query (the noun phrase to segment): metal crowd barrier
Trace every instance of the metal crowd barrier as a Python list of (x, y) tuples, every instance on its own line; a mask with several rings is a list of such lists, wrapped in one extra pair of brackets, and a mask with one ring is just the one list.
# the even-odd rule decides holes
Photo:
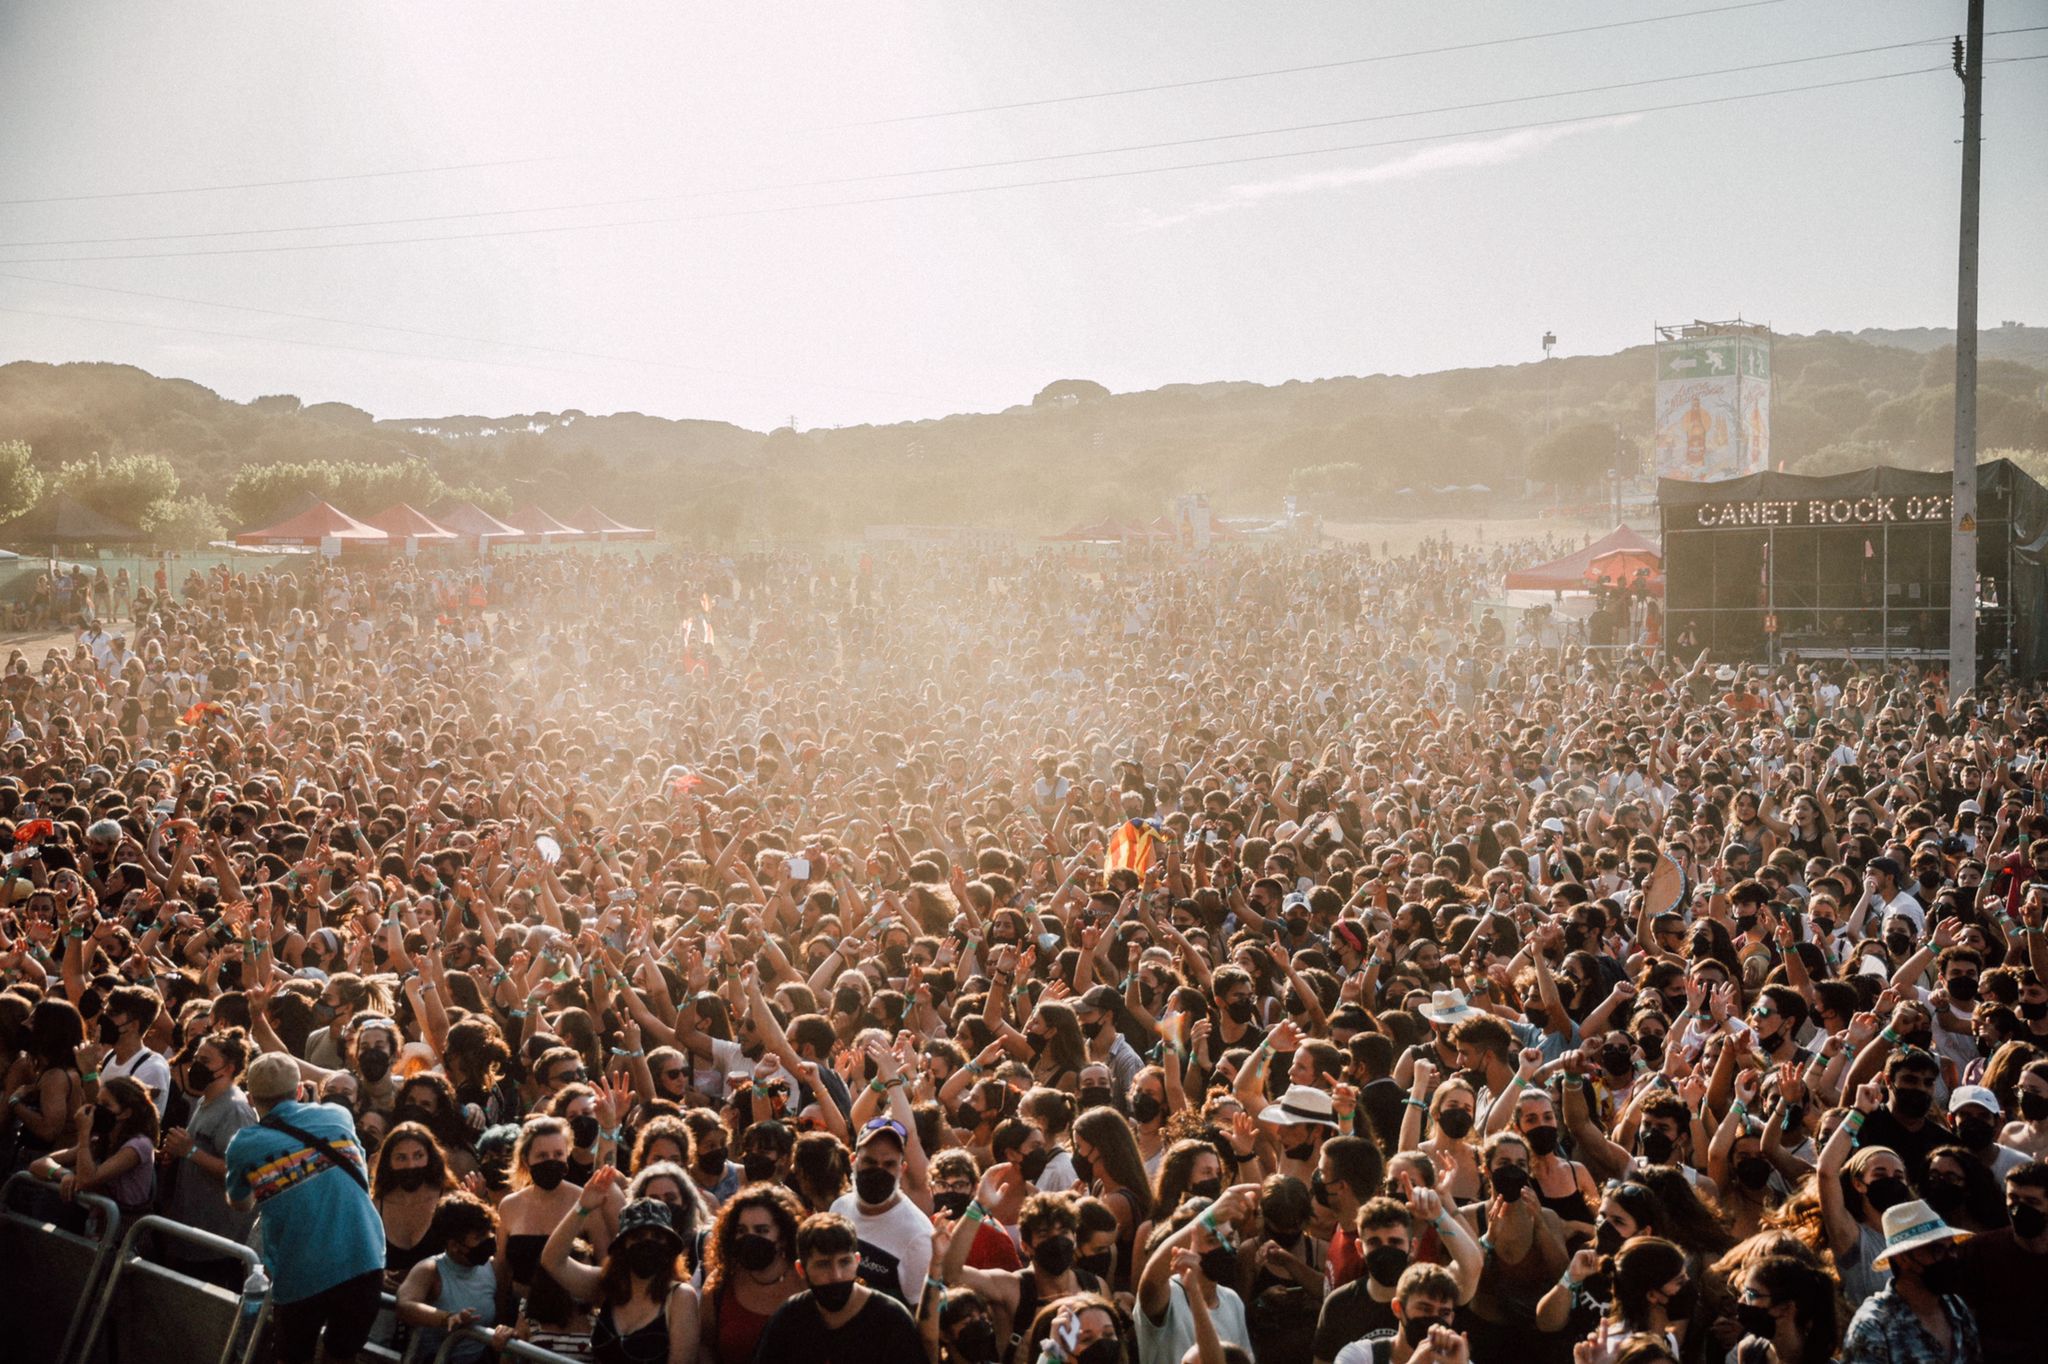
[[(488, 1347), (492, 1339), (492, 1331), (478, 1325), (447, 1333), (430, 1361), (423, 1360), (417, 1348), (424, 1333), (416, 1329), (410, 1332), (406, 1349), (401, 1353), (373, 1344), (364, 1346), (362, 1355), (382, 1361), (394, 1361), (398, 1364), (447, 1364), (456, 1346), (467, 1341), (475, 1341)], [(507, 1342), (499, 1358), (526, 1361), (530, 1364), (586, 1364), (519, 1339)], [(386, 1293), (382, 1295), (383, 1305), (396, 1315), (397, 1304), (394, 1294)]]
[[(255, 1268), (261, 1260), (252, 1247), (160, 1216), (150, 1215), (137, 1220), (121, 1239), (109, 1272), (105, 1275), (76, 1354), (59, 1357), (58, 1364), (90, 1361), (125, 1281), (133, 1281), (141, 1292), (166, 1288), (179, 1295), (194, 1289), (210, 1300), (217, 1293), (226, 1299), (228, 1325), (217, 1356), (218, 1364), (253, 1364), (258, 1344), (263, 1338), (272, 1306), (267, 1297), (247, 1333), (242, 1329), (240, 1296), (135, 1255), (135, 1241), (146, 1231), (164, 1239), (186, 1242), (213, 1258), (238, 1258), (246, 1270)], [(164, 1303), (170, 1320), (190, 1323), (189, 1304)]]
[[(88, 1223), (100, 1222), (97, 1237), (83, 1236), (15, 1208), (16, 1195), (24, 1189), (41, 1191), (56, 1199), (56, 1189), (23, 1170), (9, 1175), (0, 1187), (0, 1223), (5, 1223), (7, 1240), (37, 1236), (36, 1254), (8, 1254), (10, 1297), (22, 1304), (61, 1302), (68, 1291), (74, 1303), (60, 1343), (35, 1338), (40, 1322), (32, 1312), (26, 1319), (9, 1320), (6, 1331), (11, 1347), (21, 1349), (23, 1357), (69, 1360), (95, 1289), (112, 1257), (121, 1229), (121, 1211), (111, 1199), (87, 1192), (76, 1193), (70, 1204), (86, 1211)], [(83, 1270), (74, 1287), (56, 1282), (57, 1277), (77, 1268), (82, 1260)]]

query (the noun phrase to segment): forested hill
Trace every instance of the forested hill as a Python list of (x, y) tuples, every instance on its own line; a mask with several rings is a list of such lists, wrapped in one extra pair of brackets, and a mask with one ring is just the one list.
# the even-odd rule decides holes
[[(1010, 409), (889, 425), (762, 433), (715, 421), (574, 412), (377, 419), (354, 406), (281, 395), (234, 403), (197, 384), (116, 364), (0, 365), (0, 514), (13, 515), (55, 485), (171, 539), (254, 523), (313, 489), (362, 514), (400, 497), (424, 504), (454, 492), (499, 508), (532, 500), (562, 511), (592, 499), (618, 516), (717, 541), (847, 532), (875, 522), (960, 522), (1041, 530), (1107, 515), (1156, 515), (1173, 491), (1205, 490), (1222, 513), (1271, 513), (1289, 491), (1334, 517), (1370, 513), (1396, 488), (1484, 485), (1504, 509), (1522, 505), (1531, 479), (1551, 491), (1594, 486), (1622, 448), (1647, 449), (1651, 410), (1652, 354), (1647, 344), (1610, 355), (1413, 375), (1370, 375), (1264, 385), (1227, 380), (1115, 395), (1083, 377), (1060, 379)], [(1790, 470), (1821, 472), (1878, 462), (1935, 467), (1949, 458), (1954, 354), (1936, 329), (1778, 338), (1773, 452)], [(1983, 333), (1979, 446), (1986, 451), (2047, 451), (2048, 331), (2013, 326)]]

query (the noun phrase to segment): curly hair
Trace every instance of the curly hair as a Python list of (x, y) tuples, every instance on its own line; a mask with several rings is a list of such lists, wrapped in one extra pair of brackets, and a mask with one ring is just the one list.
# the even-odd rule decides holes
[(794, 1195), (783, 1186), (772, 1184), (756, 1184), (743, 1188), (720, 1207), (703, 1247), (704, 1297), (706, 1301), (716, 1301), (728, 1273), (739, 1232), (739, 1216), (748, 1209), (764, 1209), (773, 1221), (779, 1248), (785, 1259), (794, 1261), (798, 1226), (804, 1211)]

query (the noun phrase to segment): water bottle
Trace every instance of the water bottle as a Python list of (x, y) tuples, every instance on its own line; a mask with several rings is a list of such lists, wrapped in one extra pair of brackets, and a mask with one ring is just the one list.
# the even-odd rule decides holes
[(254, 1337), (260, 1315), (271, 1288), (271, 1283), (261, 1262), (252, 1266), (243, 1286), (240, 1308), (229, 1357), (240, 1357), (248, 1348)]

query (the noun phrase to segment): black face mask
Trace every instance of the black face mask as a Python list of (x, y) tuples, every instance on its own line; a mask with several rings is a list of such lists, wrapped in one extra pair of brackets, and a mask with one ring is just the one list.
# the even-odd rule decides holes
[(1952, 999), (1965, 1002), (1975, 1001), (1979, 993), (1979, 982), (1977, 976), (1959, 976), (1950, 979), (1947, 983), (1948, 993)]
[(2048, 1001), (2022, 1001), (2018, 1006), (2018, 1011), (2022, 1017), (2030, 1021), (2040, 1021), (2048, 1018)]
[(810, 1289), (815, 1302), (827, 1312), (837, 1312), (844, 1309), (850, 1300), (855, 1284), (854, 1279), (831, 1283), (813, 1284)]
[(1232, 1021), (1241, 1025), (1250, 1022), (1254, 1013), (1254, 1002), (1249, 999), (1240, 998), (1231, 1001), (1225, 1007), (1225, 1012)]
[(1653, 1067), (1661, 1064), (1664, 1056), (1665, 1038), (1662, 1033), (1645, 1033), (1638, 1038), (1638, 1044), (1647, 1063)]
[(2021, 1091), (2018, 1095), (2018, 1106), (2021, 1117), (2029, 1121), (2040, 1121), (2048, 1118), (2048, 1095), (2037, 1092)]
[(1053, 1149), (1049, 1147), (1042, 1147), (1022, 1157), (1019, 1163), (1020, 1171), (1027, 1182), (1035, 1183), (1043, 1173), (1053, 1154)]
[(1189, 1195), (1201, 1197), (1212, 1201), (1220, 1196), (1222, 1191), (1222, 1182), (1220, 1178), (1210, 1178), (1190, 1183), (1185, 1191)]
[(1596, 1220), (1594, 1243), (1597, 1250), (1602, 1256), (1611, 1256), (1617, 1253), (1626, 1242), (1626, 1238), (1616, 1224), (1604, 1218)]
[(1383, 1245), (1370, 1248), (1364, 1256), (1365, 1269), (1375, 1283), (1384, 1288), (1393, 1288), (1411, 1261), (1410, 1251), (1398, 1246)]
[(887, 1202), (897, 1190), (897, 1176), (888, 1170), (875, 1167), (864, 1167), (856, 1171), (854, 1181), (857, 1194), (860, 1201), (870, 1206), (874, 1206)]
[(1131, 1113), (1134, 1120), (1141, 1125), (1150, 1123), (1158, 1119), (1163, 1108), (1160, 1100), (1147, 1091), (1140, 1091), (1133, 1098), (1131, 1104)]
[(493, 1242), (489, 1239), (469, 1244), (450, 1242), (446, 1253), (459, 1264), (468, 1267), (475, 1267), (488, 1262), (493, 1256)]
[(978, 1317), (961, 1326), (954, 1336), (954, 1351), (957, 1356), (974, 1364), (990, 1364), (997, 1358), (997, 1337), (992, 1323), (985, 1318)]
[(1071, 1157), (1071, 1163), (1077, 1181), (1082, 1184), (1091, 1184), (1095, 1177), (1094, 1167), (1092, 1161), (1075, 1151)]
[(773, 1264), (779, 1253), (779, 1247), (776, 1241), (769, 1237), (751, 1233), (743, 1233), (736, 1238), (734, 1245), (734, 1258), (742, 1269), (755, 1273), (765, 1271)]
[(1493, 1193), (1512, 1204), (1519, 1200), (1530, 1184), (1530, 1176), (1527, 1170), (1515, 1165), (1503, 1165), (1490, 1172)]
[(1676, 1148), (1675, 1139), (1666, 1132), (1656, 1129), (1645, 1129), (1638, 1138), (1639, 1153), (1646, 1162), (1653, 1164), (1670, 1163)]
[(1446, 1108), (1439, 1111), (1436, 1124), (1440, 1131), (1455, 1140), (1464, 1138), (1472, 1130), (1474, 1123), (1474, 1113), (1461, 1108)]
[(1869, 1181), (1866, 1185), (1863, 1197), (1867, 1205), (1880, 1214), (1892, 1207), (1907, 1201), (1913, 1196), (1905, 1178), (1890, 1176)]
[(390, 1072), (392, 1061), (391, 1053), (379, 1048), (373, 1048), (359, 1053), (357, 1059), (357, 1070), (364, 1080), (373, 1083), (383, 1080)]
[(1932, 1090), (1902, 1087), (1893, 1089), (1889, 1105), (1894, 1114), (1903, 1119), (1910, 1120), (1924, 1118), (1930, 1110), (1933, 1097)]
[(1689, 1320), (1697, 1309), (1699, 1297), (1699, 1285), (1695, 1282), (1688, 1280), (1684, 1287), (1674, 1296), (1668, 1300), (1665, 1306), (1667, 1318), (1674, 1323), (1681, 1323)]
[(2017, 1238), (2034, 1239), (2048, 1231), (2048, 1212), (2024, 1203), (2007, 1205), (2012, 1229)]
[(1612, 1077), (1618, 1080), (1627, 1078), (1633, 1072), (1633, 1058), (1629, 1048), (1620, 1044), (1609, 1044), (1602, 1049), (1601, 1056), (1602, 1068)]
[[(1078, 1094), (1080, 1109), (1084, 1111), (1092, 1108), (1108, 1106), (1113, 1102), (1110, 1087), (1097, 1085), (1082, 1086)], [(971, 1123), (956, 1124), (962, 1126), (971, 1126)]]
[(204, 1061), (194, 1060), (187, 1065), (185, 1083), (188, 1090), (194, 1094), (201, 1093), (214, 1082), (215, 1076), (209, 1066)]
[(932, 1194), (934, 1212), (943, 1212), (955, 1217), (960, 1216), (973, 1198), (973, 1194), (963, 1191), (947, 1191)]
[(1089, 1273), (1105, 1283), (1109, 1280), (1114, 1264), (1113, 1251), (1106, 1250), (1089, 1255), (1076, 1257), (1075, 1264), (1077, 1269)]
[(1771, 1309), (1754, 1304), (1737, 1303), (1736, 1313), (1739, 1326), (1745, 1336), (1755, 1336), (1767, 1340), (1774, 1339), (1777, 1323), (1775, 1315)]
[(529, 1173), (534, 1185), (544, 1191), (551, 1191), (556, 1188), (567, 1178), (568, 1164), (566, 1160), (544, 1160), (530, 1165)]
[(1931, 1177), (1924, 1180), (1920, 1189), (1921, 1195), (1931, 1208), (1946, 1218), (1963, 1207), (1967, 1199), (1967, 1188), (1963, 1181)]
[(1415, 1316), (1401, 1318), (1400, 1331), (1403, 1338), (1412, 1348), (1418, 1348), (1426, 1338), (1430, 1329), (1439, 1326), (1451, 1327), (1452, 1318), (1429, 1316)]
[(766, 1182), (774, 1178), (778, 1162), (776, 1157), (770, 1154), (758, 1153), (750, 1153), (742, 1157), (741, 1163), (748, 1183)]
[(1551, 1155), (1557, 1150), (1559, 1141), (1559, 1130), (1554, 1126), (1539, 1126), (1525, 1131), (1522, 1134), (1533, 1156), (1541, 1157)]
[(1298, 1162), (1304, 1162), (1313, 1158), (1316, 1151), (1316, 1145), (1313, 1139), (1307, 1142), (1283, 1148), (1283, 1154), (1287, 1159)]
[(593, 1147), (598, 1140), (600, 1133), (600, 1122), (594, 1115), (585, 1114), (573, 1116), (568, 1121), (574, 1145), (581, 1150)]
[(1972, 1115), (1958, 1119), (1955, 1129), (1958, 1142), (1966, 1148), (1975, 1151), (1984, 1149), (1994, 1143), (1997, 1133), (1996, 1125), (1989, 1119)]
[(1236, 1251), (1219, 1245), (1204, 1252), (1201, 1257), (1201, 1267), (1204, 1274), (1214, 1283), (1224, 1286), (1234, 1285), (1237, 1281), (1238, 1259)]
[(1118, 1364), (1122, 1358), (1120, 1339), (1113, 1334), (1098, 1339), (1079, 1351), (1075, 1358), (1075, 1364)]
[(117, 1045), (120, 1037), (121, 1029), (119, 1021), (112, 1016), (102, 1013), (97, 1022), (97, 1030), (100, 1043), (109, 1046)]
[(727, 1164), (726, 1150), (722, 1147), (699, 1150), (694, 1156), (694, 1165), (698, 1173), (708, 1179), (722, 1178)]
[(1311, 1199), (1320, 1206), (1328, 1207), (1332, 1206), (1329, 1189), (1321, 1170), (1317, 1169), (1313, 1172), (1310, 1184)]
[(1938, 1295), (1948, 1296), (1958, 1293), (1964, 1285), (1966, 1277), (1965, 1269), (1960, 1257), (1952, 1253), (1921, 1267), (1921, 1279), (1927, 1290)]
[(1765, 1189), (1769, 1184), (1774, 1168), (1769, 1160), (1759, 1155), (1744, 1157), (1736, 1162), (1735, 1171), (1736, 1178), (1741, 1185), (1754, 1193)]
[(90, 1132), (94, 1138), (104, 1139), (112, 1134), (118, 1120), (114, 1112), (110, 1109), (103, 1106), (95, 1109)]
[(1031, 1262), (1033, 1268), (1048, 1277), (1057, 1278), (1068, 1272), (1074, 1264), (1076, 1247), (1073, 1237), (1062, 1234), (1040, 1239), (1032, 1249)]
[(398, 1189), (409, 1192), (418, 1190), (425, 1185), (429, 1169), (423, 1166), (418, 1166), (404, 1169), (395, 1169), (391, 1171), (391, 1176)]

